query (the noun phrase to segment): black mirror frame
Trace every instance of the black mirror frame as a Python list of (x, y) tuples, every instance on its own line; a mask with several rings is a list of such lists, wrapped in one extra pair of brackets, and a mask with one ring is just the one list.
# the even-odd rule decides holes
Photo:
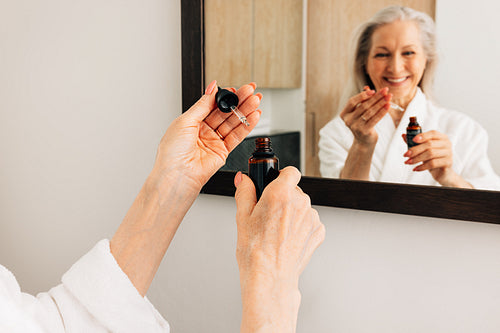
[[(346, 180), (309, 177), (303, 176), (299, 185), (311, 198), (312, 205), (317, 205), (392, 213), (452, 219), (459, 220), (500, 224), (500, 192), (492, 191), (448, 188), (440, 187)], [(181, 0), (182, 65), (182, 103), (184, 111), (197, 101), (204, 91), (204, 0)], [(203, 188), (202, 193), (230, 196), (234, 195), (235, 190), (233, 180), (236, 172), (218, 171)]]

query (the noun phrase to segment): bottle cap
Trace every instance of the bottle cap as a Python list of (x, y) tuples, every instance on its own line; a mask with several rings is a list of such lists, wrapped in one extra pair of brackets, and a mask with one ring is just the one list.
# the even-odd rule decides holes
[(218, 90), (215, 97), (216, 98), (216, 102), (219, 109), (221, 111), (225, 113), (229, 113), (233, 111), (232, 108), (233, 108), (237, 107), (239, 103), (239, 99), (237, 95), (231, 91), (218, 87)]

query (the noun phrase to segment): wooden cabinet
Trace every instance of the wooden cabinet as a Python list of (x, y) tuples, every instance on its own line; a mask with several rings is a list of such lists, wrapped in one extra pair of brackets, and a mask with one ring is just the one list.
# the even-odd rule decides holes
[(301, 86), (302, 58), (303, 0), (247, 0), (243, 1), (225, 0), (206, 0), (204, 9), (205, 21), (205, 80), (206, 85), (215, 79), (223, 86), (229, 86), (238, 87), (249, 82), (256, 82), (260, 88), (297, 88)]

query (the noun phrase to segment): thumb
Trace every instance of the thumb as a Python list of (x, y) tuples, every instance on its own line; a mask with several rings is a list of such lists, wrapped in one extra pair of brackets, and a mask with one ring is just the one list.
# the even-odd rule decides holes
[(236, 190), (235, 197), (237, 208), (237, 215), (241, 214), (244, 216), (249, 216), (252, 212), (257, 202), (255, 187), (251, 179), (247, 176), (240, 172), (238, 172), (235, 177), (235, 182)]
[(407, 142), (407, 138), (406, 134), (402, 134), (402, 137), (405, 142), (406, 144)]
[(198, 122), (203, 121), (210, 113), (210, 112), (216, 108), (215, 95), (217, 91), (217, 83), (214, 79), (209, 85), (206, 89), (205, 94), (190, 108), (183, 114)]

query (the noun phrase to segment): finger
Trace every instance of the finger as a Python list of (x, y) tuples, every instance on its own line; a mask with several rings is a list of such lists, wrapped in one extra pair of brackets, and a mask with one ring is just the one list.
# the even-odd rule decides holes
[(301, 174), (295, 167), (291, 166), (288, 166), (281, 170), (280, 169), (280, 173), (278, 177), (272, 182), (271, 182), (269, 186), (270, 186), (274, 183), (275, 184), (283, 184), (290, 187), (295, 188), (298, 184), (301, 178)]
[(203, 138), (204, 146), (212, 151), (217, 153), (221, 158), (223, 164), (228, 154), (229, 154), (221, 137), (210, 127), (204, 122), (201, 122), (199, 129), (199, 138)]
[(407, 135), (406, 134), (402, 134), (402, 137), (405, 143), (407, 144)]
[(443, 158), (450, 157), (450, 151), (447, 149), (433, 149), (431, 150), (427, 150), (420, 154), (409, 159), (404, 163), (407, 164), (416, 164), (421, 162), (425, 162), (434, 159), (438, 159)]
[(239, 171), (235, 177), (235, 183), (236, 189), (235, 198), (237, 209), (237, 213), (238, 219), (250, 216), (257, 202), (255, 187), (252, 181), (249, 177)]
[(388, 110), (390, 109), (390, 101), (392, 97), (392, 94), (388, 94), (382, 98), (374, 105), (370, 108), (365, 111), (364, 113), (360, 115), (361, 120), (363, 120), (366, 122), (368, 121), (376, 114), (382, 109), (385, 108)]
[(352, 112), (363, 102), (369, 99), (375, 94), (375, 90), (364, 90), (364, 91), (350, 98), (347, 103), (343, 110), (341, 111), (340, 116), (343, 117), (343, 116)]
[(257, 124), (260, 118), (262, 112), (261, 110), (257, 110), (247, 115), (247, 122), (251, 125), (246, 127), (246, 125), (238, 121), (239, 124), (228, 133), (224, 138), (224, 143), (229, 153), (244, 140)]
[(430, 130), (432, 131), (425, 132), (418, 135), (414, 137), (413, 141), (420, 144), (431, 140), (440, 140), (447, 139), (447, 136), (444, 134), (434, 130)]
[(428, 150), (439, 149), (448, 149), (451, 147), (448, 143), (448, 141), (442, 140), (429, 140), (425, 142), (412, 147), (406, 152), (404, 156), (413, 158), (423, 153)]
[(243, 104), (247, 98), (248, 98), (254, 94), (256, 88), (256, 84), (253, 82), (242, 86), (237, 90), (235, 92), (238, 97), (239, 101), (239, 105)]
[[(357, 110), (361, 110), (361, 114), (365, 112), (371, 108), (376, 106), (380, 102), (384, 101), (388, 94), (388, 88), (383, 88), (373, 95), (373, 98), (370, 99), (362, 103), (362, 109), (358, 108)], [(360, 116), (360, 112), (357, 112), (357, 115)]]
[(376, 105), (379, 103), (385, 104), (385, 98), (387, 94), (388, 88), (383, 88), (378, 92), (371, 98), (363, 102), (357, 107), (353, 110), (352, 114), (355, 119), (361, 118), (363, 114), (372, 108), (376, 108)]
[(366, 127), (371, 128), (372, 128), (388, 113), (390, 109), (390, 105), (389, 104), (385, 104), (382, 108), (377, 111), (377, 113), (372, 116), (371, 117), (367, 122), (366, 120)]
[[(217, 129), (220, 134), (224, 137), (227, 137), (231, 131), (238, 127), (241, 123), (240, 119), (233, 113), (231, 113), (231, 116), (227, 118), (224, 122), (221, 123)], [(251, 112), (255, 111), (260, 104), (262, 94), (257, 94), (248, 98), (244, 103), (240, 105), (239, 110), (244, 116), (248, 118), (248, 116)]]
[[(221, 112), (215, 105), (215, 110), (206, 116), (205, 121), (211, 128), (216, 129), (228, 118), (234, 113), (231, 112), (227, 113)], [(255, 83), (250, 83), (252, 84), (247, 84), (243, 86), (235, 92), (238, 97), (239, 101), (239, 105), (245, 102), (247, 98), (253, 95), (255, 88)]]
[(438, 159), (433, 159), (426, 162), (414, 168), (413, 171), (419, 172), (420, 171), (431, 170), (433, 169), (446, 167), (450, 165), (449, 160), (446, 158), (440, 158)]

